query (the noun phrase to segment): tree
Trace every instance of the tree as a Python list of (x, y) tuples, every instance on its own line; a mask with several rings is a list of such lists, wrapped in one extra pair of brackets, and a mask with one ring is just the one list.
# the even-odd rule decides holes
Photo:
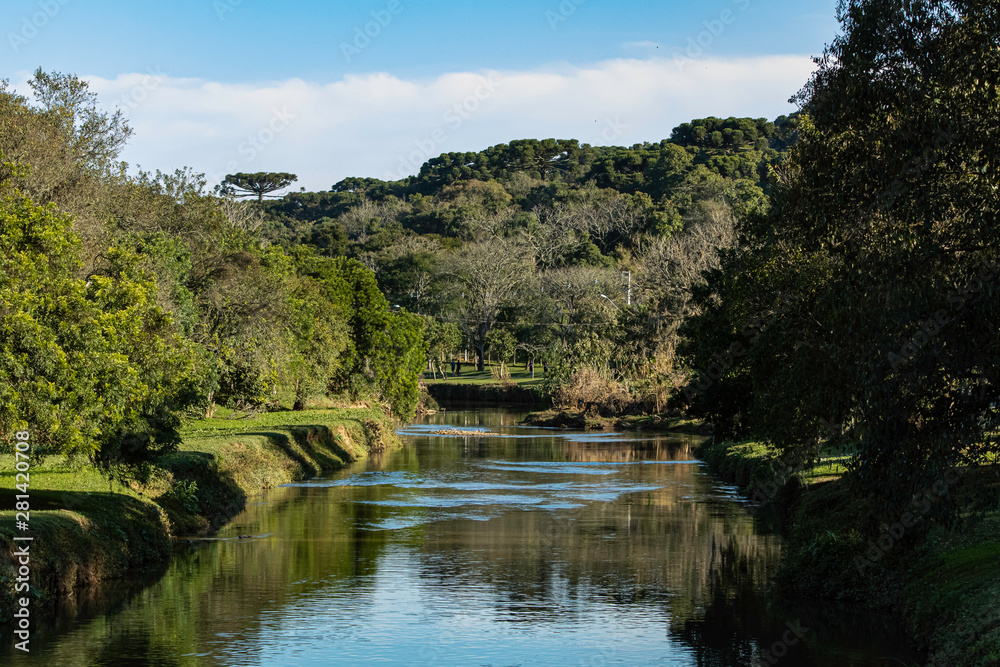
[(110, 114), (99, 109), (96, 97), (85, 82), (72, 75), (45, 72), (39, 68), (29, 84), (34, 93), (35, 103), (7, 89), (7, 83), (0, 80), (0, 151), (9, 162), (0, 166), (0, 181), (40, 205), (53, 203), (64, 213), (71, 216), (74, 230), (82, 242), (83, 276), (109, 244), (107, 220), (130, 218), (136, 214), (134, 192), (117, 158), (132, 131), (121, 111)]
[(434, 317), (424, 316), (424, 330), (425, 342), (431, 362), (436, 364), (443, 377), (448, 378), (439, 364), (446, 357), (453, 354), (460, 347), (462, 340), (461, 330), (455, 323), (441, 321)]
[(493, 240), (467, 244), (460, 251), (455, 253), (446, 272), (455, 280), (455, 289), (462, 291), (457, 311), (468, 330), (470, 338), (478, 356), (478, 368), (480, 372), (485, 371), (485, 353), (488, 335), (503, 308), (516, 303), (518, 291), (531, 275), (533, 262), (530, 251), (522, 244), (509, 239), (499, 238)]
[(349, 393), (355, 396), (374, 394), (383, 399), (398, 418), (407, 419), (413, 416), (419, 397), (418, 378), (426, 364), (426, 350), (421, 317), (404, 312), (392, 313), (385, 298), (379, 290), (373, 273), (355, 260), (343, 258), (331, 259), (315, 256), (302, 271), (319, 281), (326, 298), (341, 312), (346, 321), (349, 344), (329, 383), (329, 390)]
[(38, 207), (23, 196), (0, 199), (0, 426), (6, 446), (15, 430), (30, 429), (35, 457), (58, 454), (86, 457), (118, 479), (147, 479), (152, 461), (179, 443), (175, 410), (185, 407), (184, 390), (191, 385), (193, 371), (191, 349), (175, 336), (170, 317), (154, 304), (155, 287), (138, 266), (138, 256), (113, 247), (106, 253), (105, 270), (84, 280), (73, 277), (78, 267), (79, 240), (70, 230), (70, 221), (49, 207)]
[(29, 82), (44, 114), (56, 119), (71, 138), (71, 147), (75, 155), (81, 159), (84, 167), (92, 170), (105, 171), (112, 166), (132, 132), (122, 111), (109, 114), (98, 109), (96, 94), (89, 90), (88, 84), (75, 76), (55, 72), (46, 74), (40, 67)]
[(849, 480), (878, 507), (869, 530), (876, 534), (879, 519), (898, 518), (929, 488), (946, 489), (929, 510), (930, 516), (953, 522), (968, 508), (983, 509), (996, 502), (995, 486), (968, 483), (978, 476), (954, 472), (988, 467), (1000, 452), (996, 404), (1000, 389), (1000, 288), (1000, 241), (996, 232), (1000, 217), (1000, 101), (995, 92), (1000, 81), (1000, 6), (984, 0), (844, 0), (838, 10), (845, 29), (818, 62), (819, 69), (797, 99), (805, 108), (789, 164), (778, 172), (771, 218), (746, 226), (741, 250), (730, 255), (705, 298), (706, 314), (691, 332), (740, 343), (741, 348), (700, 346), (694, 362), (705, 369), (715, 362), (718, 372), (702, 382), (705, 392), (738, 397), (739, 417), (728, 419), (741, 430), (776, 443), (797, 460), (813, 458), (822, 443), (839, 442), (857, 446)]
[(266, 195), (285, 188), (297, 180), (297, 175), (288, 173), (256, 172), (258, 173), (239, 173), (227, 175), (220, 188), (223, 194), (230, 194), (234, 196), (243, 198), (256, 197), (261, 205)]
[(513, 333), (504, 327), (493, 327), (487, 336), (487, 342), (492, 353), (495, 353), (501, 363), (500, 378), (506, 377), (505, 368), (506, 362), (512, 358), (516, 347), (517, 341)]
[(426, 365), (427, 351), (424, 339), (423, 322), (420, 316), (403, 311), (389, 314), (388, 324), (381, 337), (373, 359), (373, 366), (377, 380), (378, 394), (386, 401), (394, 415), (402, 420), (409, 420), (414, 416), (419, 399), (419, 377)]
[(325, 392), (335, 374), (346, 358), (349, 342), (346, 313), (324, 293), (323, 284), (309, 275), (313, 258), (305, 248), (298, 248), (296, 262), (298, 270), (293, 291), (290, 296), (288, 330), (291, 341), (291, 352), (288, 368), (294, 392), (293, 410), (305, 410), (307, 397), (313, 392)]

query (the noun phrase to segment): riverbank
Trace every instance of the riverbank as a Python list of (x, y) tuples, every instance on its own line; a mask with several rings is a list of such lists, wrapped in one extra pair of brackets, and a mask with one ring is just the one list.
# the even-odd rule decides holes
[(278, 485), (333, 471), (369, 454), (399, 445), (391, 424), (381, 411), (369, 408), (269, 412), (250, 419), (214, 419), (191, 422), (182, 430), (182, 445), (158, 463), (162, 471), (148, 486), (115, 486), (91, 468), (54, 460), (31, 468), (29, 488), (30, 518), (28, 531), (18, 530), (15, 515), (15, 485), (13, 456), (0, 456), (0, 548), (8, 565), (0, 570), (0, 624), (12, 618), (16, 574), (13, 555), (24, 543), (14, 543), (14, 536), (30, 536), (30, 596), (33, 614), (59, 600), (72, 602), (79, 591), (122, 576), (137, 568), (149, 568), (170, 558), (174, 538), (203, 536), (216, 530), (245, 508), (248, 499)]
[(477, 382), (473, 381), (464, 382), (449, 380), (450, 381), (428, 382), (426, 386), (430, 396), (440, 402), (450, 402), (474, 405), (486, 404), (519, 405), (535, 406), (548, 404), (550, 401), (538, 385), (520, 385), (513, 383)]
[(741, 487), (755, 506), (775, 508), (783, 517), (787, 533), (785, 551), (777, 578), (781, 590), (813, 598), (850, 600), (901, 612), (910, 628), (914, 642), (929, 654), (927, 665), (978, 666), (1000, 664), (1000, 513), (991, 514), (976, 526), (961, 533), (934, 527), (918, 545), (904, 549), (905, 529), (889, 525), (877, 544), (864, 538), (860, 530), (876, 512), (868, 500), (853, 493), (844, 477), (844, 457), (830, 457), (814, 466), (789, 466), (781, 462), (775, 451), (758, 443), (707, 443), (697, 453), (722, 478)]
[(676, 417), (667, 418), (656, 415), (627, 415), (611, 417), (600, 416), (577, 409), (549, 409), (528, 414), (522, 421), (523, 425), (557, 428), (567, 428), (585, 430), (608, 430), (673, 432), (697, 435), (706, 435), (703, 422), (699, 420)]

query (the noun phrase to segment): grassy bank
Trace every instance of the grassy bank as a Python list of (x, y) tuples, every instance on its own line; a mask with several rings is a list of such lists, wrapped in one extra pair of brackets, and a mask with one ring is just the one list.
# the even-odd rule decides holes
[[(447, 379), (443, 378), (439, 372), (433, 375), (429, 372), (423, 373), (423, 382), (429, 385), (438, 384), (482, 385), (499, 384), (498, 375), (500, 368), (500, 364), (485, 364), (485, 370), (481, 372), (477, 370), (474, 362), (463, 362), (461, 374), (457, 375), (450, 372), (450, 367), (446, 363)], [(534, 387), (540, 389), (544, 379), (544, 373), (540, 362), (535, 368), (534, 379), (531, 373), (520, 366), (505, 365), (505, 369), (509, 372), (510, 382), (520, 387)]]
[(507, 367), (510, 372), (510, 380), (500, 382), (496, 374), (499, 370), (499, 365), (493, 366), (487, 365), (483, 372), (476, 371), (474, 363), (464, 364), (461, 375), (449, 374), (446, 380), (439, 373), (435, 379), (425, 372), (423, 383), (431, 397), (438, 401), (456, 402), (474, 404), (544, 405), (551, 403), (542, 388), (543, 377), (540, 365), (536, 370), (534, 379), (528, 371)]
[(113, 486), (94, 469), (53, 459), (31, 468), (29, 494), (31, 511), (28, 531), (17, 530), (15, 514), (15, 477), (13, 456), (0, 456), (0, 552), (6, 556), (0, 575), (0, 618), (10, 619), (16, 580), (14, 535), (29, 535), (32, 609), (52, 604), (57, 598), (72, 599), (78, 590), (166, 560), (172, 552), (171, 537), (207, 534), (244, 509), (247, 499), (277, 485), (334, 470), (350, 462), (399, 443), (383, 412), (367, 408), (265, 413), (250, 419), (215, 419), (190, 422), (182, 431), (183, 441), (178, 450), (159, 461), (162, 472), (148, 486)]
[(844, 476), (843, 459), (837, 456), (806, 467), (783, 464), (775, 451), (758, 443), (713, 443), (703, 446), (698, 454), (724, 479), (741, 487), (756, 504), (777, 506), (786, 516), (787, 541), (778, 583), (785, 592), (817, 598), (850, 600), (903, 611), (916, 643), (929, 653), (928, 665), (978, 666), (1000, 664), (1000, 514), (990, 515), (977, 524), (960, 532), (934, 527), (925, 532), (886, 525), (879, 540), (870, 540), (862, 530), (879, 514), (871, 501), (853, 492)]

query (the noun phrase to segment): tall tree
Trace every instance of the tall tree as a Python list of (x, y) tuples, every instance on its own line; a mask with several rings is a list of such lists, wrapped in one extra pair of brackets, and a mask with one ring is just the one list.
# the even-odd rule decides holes
[[(706, 392), (739, 390), (743, 427), (805, 457), (815, 456), (817, 444), (833, 436), (858, 445), (851, 478), (890, 517), (899, 517), (916, 497), (952, 478), (953, 468), (975, 469), (995, 461), (1000, 448), (996, 405), (1000, 389), (1000, 288), (1000, 142), (1000, 50), (1000, 6), (988, 0), (844, 0), (838, 9), (844, 29), (819, 62), (819, 69), (798, 98), (807, 111), (789, 165), (781, 171), (772, 219), (747, 228), (743, 251), (731, 255), (705, 302), (715, 341), (740, 341), (741, 349), (701, 346), (695, 363), (718, 371), (702, 383)], [(939, 519), (954, 520), (968, 504), (984, 508), (996, 499), (984, 484), (969, 495), (948, 484), (948, 491), (932, 508)]]
[(16, 430), (30, 427), (35, 456), (59, 454), (85, 456), (117, 478), (145, 478), (151, 461), (180, 442), (173, 409), (185, 407), (180, 397), (192, 373), (189, 349), (175, 335), (170, 317), (152, 302), (155, 289), (131, 253), (113, 248), (106, 253), (105, 270), (85, 280), (75, 278), (80, 244), (66, 217), (20, 196), (0, 199), (0, 424), (7, 439)]
[(468, 244), (455, 253), (447, 272), (455, 281), (455, 289), (460, 292), (457, 311), (467, 330), (478, 357), (478, 367), (481, 372), (485, 369), (485, 352), (488, 342), (487, 337), (503, 308), (515, 304), (519, 298), (528, 298), (519, 294), (519, 290), (530, 276), (533, 268), (533, 258), (529, 249), (525, 245), (509, 239), (498, 238), (492, 240)]
[(239, 173), (226, 175), (221, 187), (223, 194), (231, 194), (237, 197), (245, 198), (256, 197), (261, 205), (266, 195), (287, 187), (297, 180), (296, 174), (280, 172), (258, 172), (256, 173)]

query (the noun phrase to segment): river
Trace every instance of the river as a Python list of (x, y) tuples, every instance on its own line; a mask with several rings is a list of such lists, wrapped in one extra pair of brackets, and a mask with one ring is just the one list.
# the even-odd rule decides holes
[[(781, 539), (753, 520), (733, 488), (717, 481), (692, 455), (697, 437), (578, 432), (517, 426), (520, 414), (502, 409), (450, 410), (424, 418), (400, 431), (406, 447), (367, 459), (333, 475), (277, 489), (260, 498), (214, 539), (190, 543), (152, 582), (122, 582), (119, 596), (98, 609), (82, 609), (32, 646), (31, 660), (8, 653), (0, 658), (10, 665), (394, 665), (524, 667), (537, 665), (880, 666), (914, 661), (892, 620), (855, 609), (777, 601), (767, 587), (781, 552)], [(442, 428), (469, 431), (460, 435), (433, 434)]]

